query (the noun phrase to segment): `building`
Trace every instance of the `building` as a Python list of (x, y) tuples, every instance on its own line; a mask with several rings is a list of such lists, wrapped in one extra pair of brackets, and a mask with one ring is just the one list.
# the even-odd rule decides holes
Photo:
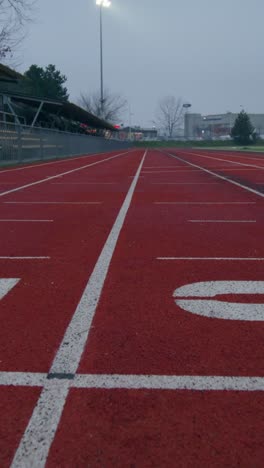
[[(237, 113), (228, 112), (224, 114), (206, 115), (190, 113), (186, 112), (184, 120), (185, 139), (228, 139), (230, 136), (231, 130), (238, 115)], [(264, 114), (248, 114), (252, 124), (254, 127), (258, 135), (264, 136)]]
[(157, 127), (146, 128), (142, 128), (139, 126), (136, 126), (132, 127), (125, 127), (121, 128), (119, 133), (121, 138), (125, 140), (129, 139), (135, 141), (153, 141), (157, 140), (158, 132), (159, 131), (155, 128)]

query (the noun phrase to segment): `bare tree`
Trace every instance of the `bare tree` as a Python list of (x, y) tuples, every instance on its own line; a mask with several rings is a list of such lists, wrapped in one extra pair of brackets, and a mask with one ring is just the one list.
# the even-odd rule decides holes
[(102, 110), (100, 94), (99, 92), (88, 94), (82, 93), (79, 102), (79, 104), (89, 112), (107, 121), (115, 123), (119, 121), (127, 105), (127, 100), (118, 94), (112, 94), (107, 88), (104, 92), (103, 112)]
[(7, 59), (13, 56), (15, 50), (25, 35), (25, 26), (30, 20), (30, 13), (33, 6), (34, 0), (0, 0), (0, 59), (3, 60)]
[(181, 99), (177, 99), (173, 96), (167, 96), (162, 99), (159, 103), (157, 115), (157, 122), (167, 134), (171, 138), (174, 134), (176, 129), (181, 125), (183, 116), (183, 105)]

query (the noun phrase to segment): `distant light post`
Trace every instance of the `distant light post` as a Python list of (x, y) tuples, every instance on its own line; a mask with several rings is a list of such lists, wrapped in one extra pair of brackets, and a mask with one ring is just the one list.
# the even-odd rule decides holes
[(101, 95), (100, 99), (101, 105), (100, 114), (101, 112), (101, 117), (103, 117), (104, 105), (104, 94), (103, 73), (103, 33), (102, 16), (102, 12), (104, 7), (107, 8), (111, 6), (111, 1), (109, 0), (96, 0), (96, 6), (97, 4), (100, 8), (100, 71), (101, 91)]
[(185, 126), (186, 124), (185, 135), (187, 141), (189, 137), (189, 130), (188, 132), (189, 128), (188, 128), (189, 126), (189, 122), (187, 126), (187, 117), (186, 117), (188, 113), (188, 111), (191, 107), (192, 105), (189, 103), (184, 103), (182, 107), (185, 109)]
[(131, 106), (130, 103), (128, 108), (129, 114), (129, 135), (128, 137), (130, 142), (132, 138), (131, 127), (131, 118), (134, 114), (131, 111)]

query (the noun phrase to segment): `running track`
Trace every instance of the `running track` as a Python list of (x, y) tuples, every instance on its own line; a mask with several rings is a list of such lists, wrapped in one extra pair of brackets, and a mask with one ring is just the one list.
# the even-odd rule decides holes
[(109, 153), (0, 171), (0, 314), (0, 467), (192, 467), (219, 466), (263, 467), (264, 399), (264, 213), (264, 159), (262, 155), (169, 149), (165, 150), (131, 150), (125, 153)]

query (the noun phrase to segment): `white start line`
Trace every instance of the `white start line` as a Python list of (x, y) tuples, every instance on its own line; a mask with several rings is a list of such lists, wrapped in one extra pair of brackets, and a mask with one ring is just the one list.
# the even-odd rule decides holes
[[(106, 374), (76, 374), (67, 380), (70, 388), (97, 389), (128, 389), (171, 390), (221, 391), (240, 391), (244, 392), (257, 391), (264, 391), (264, 377), (217, 376), (173, 375), (160, 375)], [(54, 386), (58, 389), (65, 384), (65, 380), (59, 378), (50, 379), (49, 375), (44, 373), (16, 372), (0, 372), (0, 386), (25, 387), (44, 387), (47, 385)], [(23, 466), (39, 466), (37, 465), (24, 465)]]

